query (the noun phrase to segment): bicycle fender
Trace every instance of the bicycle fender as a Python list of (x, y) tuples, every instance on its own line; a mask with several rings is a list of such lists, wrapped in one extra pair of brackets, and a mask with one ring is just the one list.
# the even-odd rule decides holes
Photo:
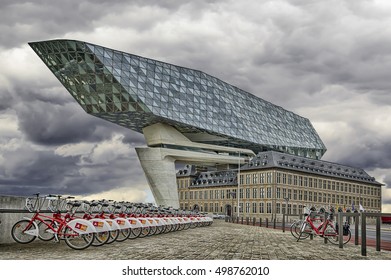
[(83, 219), (74, 219), (67, 223), (66, 225), (79, 234), (85, 234), (96, 233), (96, 230), (92, 223), (90, 221)]
[(151, 225), (147, 219), (145, 218), (138, 218), (138, 219), (142, 225), (142, 227), (149, 227)]
[(121, 229), (120, 227), (115, 220), (111, 219), (105, 219), (105, 221), (109, 224), (110, 228), (111, 231), (115, 230), (119, 230)]
[(130, 223), (127, 219), (119, 217), (118, 217), (114, 219), (116, 223), (117, 223), (121, 230), (122, 229), (126, 229), (131, 228), (131, 224)]
[(136, 218), (132, 217), (133, 218), (128, 218), (129, 223), (130, 221), (131, 228), (136, 228), (143, 227), (140, 221)]
[(158, 226), (158, 224), (155, 220), (154, 218), (147, 218), (147, 219), (150, 224), (150, 225), (154, 226)]
[[(31, 230), (28, 230), (24, 232), (25, 234), (32, 235), (38, 237), (39, 233), (38, 226), (36, 222), (35, 221), (31, 222), (35, 225), (35, 229)], [(22, 218), (30, 221), (32, 220), (32, 219), (28, 217), (24, 217)]]
[(108, 224), (106, 220), (98, 218), (95, 218), (88, 220), (92, 223), (96, 230), (96, 232), (106, 232), (111, 230), (111, 228), (109, 224)]

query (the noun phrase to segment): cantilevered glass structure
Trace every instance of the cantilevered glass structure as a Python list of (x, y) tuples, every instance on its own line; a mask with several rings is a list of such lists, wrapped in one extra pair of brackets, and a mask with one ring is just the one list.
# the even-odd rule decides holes
[(272, 150), (317, 159), (321, 158), (327, 150), (309, 120), (264, 100), (201, 71), (178, 66), (80, 41), (70, 40), (53, 40), (30, 43), (30, 45), (47, 66), (87, 113), (136, 131), (142, 133), (147, 141), (148, 148), (138, 146), (136, 150), (149, 184), (158, 204), (178, 206), (178, 194), (176, 188), (175, 161), (219, 168), (224, 165), (244, 164), (244, 157), (252, 157), (259, 152)]
[[(327, 150), (309, 120), (275, 105), (203, 72), (150, 59), (83, 42), (71, 40), (54, 40), (33, 43), (29, 44), (38, 55), (87, 113), (139, 132), (145, 127), (155, 123), (165, 123), (174, 127), (193, 141), (218, 145), (250, 149), (256, 153), (267, 150), (275, 150), (312, 158), (320, 158)], [(209, 134), (215, 137), (204, 137)]]

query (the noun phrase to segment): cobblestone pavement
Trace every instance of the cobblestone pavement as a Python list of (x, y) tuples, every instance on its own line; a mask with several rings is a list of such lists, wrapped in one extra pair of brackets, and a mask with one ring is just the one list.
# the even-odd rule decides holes
[(0, 259), (7, 260), (18, 259), (29, 260), (33, 259), (44, 260), (58, 259), (63, 260), (147, 260), (162, 259), (175, 260), (179, 259), (190, 260), (209, 260), (213, 259), (222, 260), (231, 259), (300, 260), (350, 260), (357, 259), (380, 260), (391, 260), (391, 251), (376, 252), (374, 247), (367, 247), (367, 257), (361, 256), (361, 247), (350, 243), (342, 249), (335, 245), (324, 243), (322, 238), (316, 237), (312, 240), (308, 239), (298, 242), (292, 237), (289, 231), (283, 232), (281, 230), (228, 223), (219, 220), (214, 222), (212, 226), (192, 229), (120, 242), (98, 247), (91, 247), (85, 250), (79, 251), (71, 249), (63, 242), (59, 243), (36, 241), (29, 244), (6, 244), (0, 245)]

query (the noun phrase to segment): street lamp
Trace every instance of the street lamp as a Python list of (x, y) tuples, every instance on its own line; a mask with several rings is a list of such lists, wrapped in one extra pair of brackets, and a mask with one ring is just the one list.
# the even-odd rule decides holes
[(286, 206), (285, 213), (288, 214), (289, 214), (288, 211), (288, 207), (289, 197), (284, 197), (284, 199), (286, 202)]
[(234, 209), (233, 206), (233, 200), (235, 196), (235, 191), (234, 193), (233, 191), (229, 193), (231, 197), (231, 201), (232, 199), (231, 204), (231, 209), (230, 214), (232, 220), (233, 218), (233, 212), (234, 214), (233, 209)]

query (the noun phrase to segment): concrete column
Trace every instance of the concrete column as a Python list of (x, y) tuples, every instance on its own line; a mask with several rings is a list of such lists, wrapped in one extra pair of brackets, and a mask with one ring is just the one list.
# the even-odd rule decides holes
[(173, 157), (167, 156), (163, 153), (161, 148), (136, 148), (136, 151), (148, 182), (154, 197), (156, 201), (157, 205), (171, 206), (175, 208), (179, 208), (179, 203), (176, 179), (175, 160)]

